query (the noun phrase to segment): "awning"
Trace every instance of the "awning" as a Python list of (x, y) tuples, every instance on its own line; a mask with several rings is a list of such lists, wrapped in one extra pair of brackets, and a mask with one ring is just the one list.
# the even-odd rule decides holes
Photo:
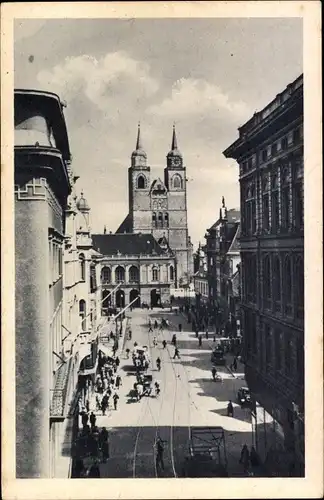
[(84, 376), (90, 375), (96, 372), (98, 362), (97, 358), (93, 366), (89, 366), (84, 369), (80, 369), (82, 362), (87, 358), (92, 356), (91, 343), (86, 343), (88, 344), (83, 344), (80, 346), (79, 353), (79, 362), (80, 360), (78, 374)]
[(105, 345), (99, 342), (98, 349), (103, 352), (104, 355), (109, 357), (113, 357), (112, 355), (112, 351), (111, 347)]

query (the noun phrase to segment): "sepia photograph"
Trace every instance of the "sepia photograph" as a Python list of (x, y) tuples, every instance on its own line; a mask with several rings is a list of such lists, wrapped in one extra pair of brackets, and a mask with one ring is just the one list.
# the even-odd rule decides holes
[(307, 165), (304, 152), (305, 119), (305, 32), (302, 16), (279, 16), (154, 16), (154, 2), (149, 16), (79, 16), (41, 16), (13, 18), (13, 145), (13, 196), (14, 390), (14, 476), (18, 479), (182, 479), (195, 478), (250, 479), (306, 478), (307, 463), (305, 457), (307, 400), (306, 395), (306, 324), (304, 235), (307, 231), (306, 187)]

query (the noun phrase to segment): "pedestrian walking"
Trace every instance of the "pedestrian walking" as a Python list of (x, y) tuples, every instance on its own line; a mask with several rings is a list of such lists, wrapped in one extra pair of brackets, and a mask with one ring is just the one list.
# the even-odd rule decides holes
[(89, 413), (90, 409), (90, 402), (88, 398), (86, 401), (86, 404), (85, 405), (87, 413)]
[(162, 345), (163, 345), (163, 349), (165, 349), (167, 345), (167, 344), (166, 340), (163, 340)]
[(199, 347), (203, 346), (202, 345), (202, 337), (201, 333), (198, 337)]
[(215, 367), (213, 367), (212, 370), (212, 377), (214, 381), (216, 381), (216, 377), (217, 371)]
[(117, 410), (117, 406), (119, 398), (119, 397), (116, 391), (113, 396), (113, 399), (114, 409)]
[(130, 350), (128, 347), (125, 352), (126, 352), (126, 359), (129, 359), (130, 351)]
[(195, 334), (196, 338), (198, 338), (199, 333), (199, 329), (197, 328), (196, 327)]
[(153, 340), (153, 346), (156, 347), (158, 343), (157, 341), (157, 337), (154, 337)]
[(103, 396), (101, 403), (101, 408), (103, 417), (104, 416), (108, 407), (109, 403), (109, 399), (107, 393)]
[(113, 372), (116, 373), (117, 371), (117, 365), (115, 361), (113, 364)]
[(120, 360), (118, 356), (117, 356), (115, 360), (115, 363), (117, 368), (117, 370), (120, 364)]
[(161, 369), (161, 360), (159, 357), (156, 359), (156, 363), (158, 371), (162, 370)]
[(130, 341), (132, 338), (132, 333), (131, 329), (129, 329), (128, 338)]
[(115, 385), (116, 389), (119, 389), (122, 384), (122, 380), (120, 375), (118, 375), (116, 376)]
[(208, 341), (209, 335), (208, 328), (206, 328), (206, 333), (205, 331), (206, 338)]
[(91, 411), (90, 418), (90, 422), (92, 429), (95, 426), (96, 422), (96, 415), (92, 412)]
[(244, 444), (243, 448), (242, 446), (241, 454), (239, 462), (240, 463), (242, 464), (244, 468), (244, 472), (247, 473), (249, 468), (250, 460), (250, 454), (246, 444)]
[(89, 418), (88, 413), (84, 412), (82, 415), (82, 424), (84, 428), (87, 425), (88, 421)]
[(178, 326), (179, 332), (182, 332), (182, 325), (180, 322)]
[(161, 469), (164, 470), (164, 456), (163, 458), (164, 452), (164, 441), (159, 437), (156, 442), (156, 467), (157, 469), (160, 465), (161, 467)]
[(227, 416), (233, 417), (234, 415), (234, 410), (233, 405), (230, 399), (229, 402), (227, 406)]
[(175, 346), (175, 350), (174, 354), (173, 359), (177, 358), (180, 359), (179, 349), (176, 347)]
[(151, 324), (149, 324), (149, 327), (148, 332), (153, 332), (153, 329)]
[(237, 371), (237, 359), (238, 358), (234, 357), (233, 364), (233, 370), (236, 371)]
[(156, 397), (158, 397), (160, 393), (160, 386), (157, 380), (154, 385), (155, 387), (155, 393)]
[(157, 329), (158, 328), (158, 324), (157, 320), (155, 320), (154, 325), (154, 329)]

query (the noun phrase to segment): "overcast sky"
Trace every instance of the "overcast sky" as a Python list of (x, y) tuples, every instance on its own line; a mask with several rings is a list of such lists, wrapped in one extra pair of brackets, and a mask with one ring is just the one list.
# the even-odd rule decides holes
[(223, 157), (222, 151), (238, 137), (237, 128), (250, 118), (253, 113), (262, 108), (302, 72), (302, 21), (298, 19), (215, 19), (210, 19), (50, 20), (18, 20), (15, 24), (15, 87), (48, 90), (59, 94), (69, 104), (65, 110), (74, 170), (80, 177), (76, 186), (79, 193), (82, 189), (91, 207), (92, 228), (94, 232), (102, 232), (105, 224), (108, 230), (115, 231), (128, 212), (127, 171), (136, 140), (137, 122), (141, 121), (142, 141), (152, 168), (152, 178), (162, 175), (171, 141), (172, 125), (176, 123), (178, 143), (187, 168), (188, 210), (189, 231), (195, 245), (204, 239), (205, 230), (217, 219), (223, 194), (228, 208), (239, 207), (238, 167), (234, 162)]

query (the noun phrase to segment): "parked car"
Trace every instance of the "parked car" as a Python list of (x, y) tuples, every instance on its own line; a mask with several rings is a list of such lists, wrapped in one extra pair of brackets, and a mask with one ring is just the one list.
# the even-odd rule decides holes
[(247, 407), (250, 407), (252, 403), (251, 398), (250, 392), (248, 388), (246, 387), (242, 387), (238, 390), (237, 397), (238, 402), (242, 408), (243, 406)]

